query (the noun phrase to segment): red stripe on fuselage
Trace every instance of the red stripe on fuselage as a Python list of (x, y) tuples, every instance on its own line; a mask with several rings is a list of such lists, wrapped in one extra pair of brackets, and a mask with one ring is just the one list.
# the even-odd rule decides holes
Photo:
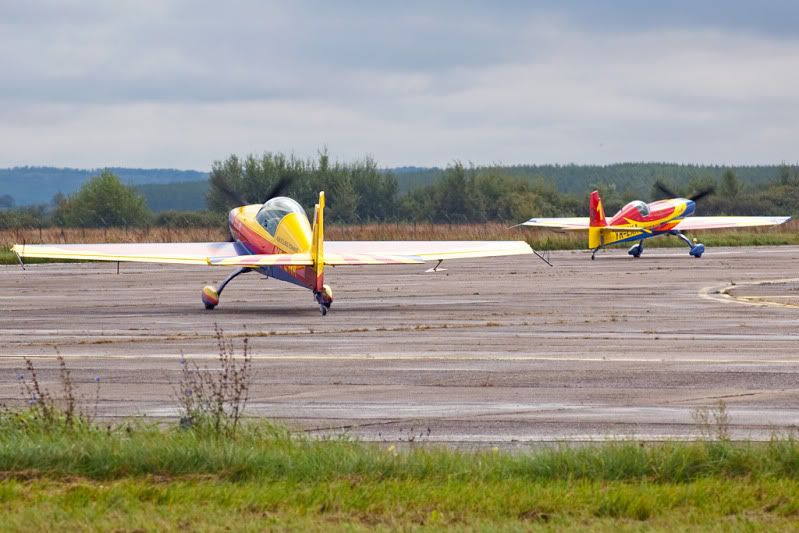
[[(632, 205), (628, 205), (623, 208), (609, 221), (609, 225), (614, 226), (620, 226), (628, 224), (628, 220), (640, 223), (644, 228), (649, 223), (669, 218), (675, 214), (677, 210), (677, 206), (674, 200), (663, 200), (647, 204), (650, 213), (645, 217)], [(661, 225), (666, 226), (672, 222), (669, 220)]]

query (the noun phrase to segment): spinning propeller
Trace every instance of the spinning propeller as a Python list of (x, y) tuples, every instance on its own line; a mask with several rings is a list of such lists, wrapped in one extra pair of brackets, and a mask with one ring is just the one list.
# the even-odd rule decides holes
[(288, 176), (284, 176), (280, 177), (267, 194), (265, 199), (256, 199), (248, 198), (230, 188), (228, 184), (222, 176), (218, 174), (214, 174), (211, 178), (211, 183), (225, 196), (233, 203), (239, 206), (251, 204), (260, 202), (264, 203), (275, 197), (280, 195), (287, 187), (291, 183), (292, 178)]
[[(229, 200), (237, 206), (242, 206), (259, 202), (248, 198), (232, 189), (221, 175), (213, 174), (211, 178), (211, 183)], [(281, 194), (293, 180), (290, 176), (281, 176), (278, 180), (272, 187), (267, 194), (265, 199), (261, 200), (264, 203)], [(228, 242), (236, 242), (232, 235), (229, 235)]]
[[(658, 180), (654, 182), (654, 187), (665, 196), (669, 198), (678, 198), (682, 196), (669, 189), (662, 181)], [(710, 186), (699, 190), (692, 195), (687, 198), (695, 202), (715, 192), (715, 187)]]

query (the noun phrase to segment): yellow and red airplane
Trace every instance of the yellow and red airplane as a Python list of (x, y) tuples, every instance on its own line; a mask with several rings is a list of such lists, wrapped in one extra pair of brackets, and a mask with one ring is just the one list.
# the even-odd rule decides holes
[[(692, 216), (696, 209), (696, 201), (711, 193), (713, 189), (707, 189), (687, 198), (674, 198), (648, 203), (641, 201), (633, 201), (625, 205), (610, 220), (606, 219), (599, 192), (594, 190), (590, 195), (589, 206), (589, 217), (543, 218), (533, 218), (519, 225), (539, 227), (559, 231), (568, 231), (575, 230), (588, 232), (588, 246), (592, 251), (591, 259), (595, 259), (595, 255), (598, 250), (612, 244), (636, 242), (627, 252), (636, 259), (643, 253), (645, 239), (661, 235), (675, 235), (690, 247), (689, 255), (700, 259), (705, 250), (705, 246), (685, 236), (683, 231), (777, 225), (786, 222), (791, 217), (779, 216), (714, 216), (702, 217)], [(656, 184), (659, 188), (667, 190), (662, 184)]]
[(262, 204), (245, 205), (231, 210), (228, 219), (233, 242), (188, 243), (16, 245), (11, 249), (21, 258), (47, 258), (137, 262), (237, 267), (232, 273), (215, 287), (207, 286), (202, 289), (202, 301), (208, 310), (217, 306), (223, 289), (234, 277), (247, 272), (256, 271), (268, 277), (302, 286), (312, 291), (322, 314), (326, 315), (333, 301), (332, 289), (324, 281), (324, 267), (340, 265), (367, 265), (412, 264), (435, 260), (440, 263), (430, 270), (437, 270), (442, 260), (532, 254), (533, 250), (523, 241), (324, 241), (325, 194), (320, 191), (311, 226), (304, 210), (295, 200), (270, 194), (271, 199)]

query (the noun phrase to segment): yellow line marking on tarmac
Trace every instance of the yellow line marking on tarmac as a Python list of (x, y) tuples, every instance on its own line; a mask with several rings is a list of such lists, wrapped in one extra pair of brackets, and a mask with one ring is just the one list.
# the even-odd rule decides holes
[[(698, 296), (703, 299), (723, 303), (734, 303), (764, 307), (799, 308), (799, 305), (795, 304), (767, 301), (759, 298), (771, 298), (772, 296), (733, 296), (730, 291), (740, 287), (773, 285), (799, 282), (799, 278), (783, 278), (785, 279), (763, 280), (736, 283), (718, 286), (705, 287), (698, 291)], [(785, 297), (785, 296), (773, 296), (775, 298)]]

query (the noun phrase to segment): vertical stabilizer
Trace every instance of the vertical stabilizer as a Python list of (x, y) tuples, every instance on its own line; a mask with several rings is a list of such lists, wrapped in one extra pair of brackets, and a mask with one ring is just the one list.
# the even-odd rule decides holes
[(603, 245), (601, 231), (602, 227), (607, 226), (607, 222), (605, 217), (603, 205), (598, 191), (594, 191), (590, 194), (589, 205), (589, 226), (588, 245), (590, 249), (596, 249)]
[(311, 255), (313, 263), (312, 267), (315, 275), (315, 283), (314, 292), (320, 292), (323, 290), (324, 274), (324, 220), (323, 213), (325, 205), (325, 196), (323, 190), (319, 194), (319, 200), (315, 208), (312, 234)]
[(601, 199), (598, 191), (594, 191), (590, 194), (589, 209), (589, 218), (591, 227), (597, 227), (606, 226), (607, 224)]

